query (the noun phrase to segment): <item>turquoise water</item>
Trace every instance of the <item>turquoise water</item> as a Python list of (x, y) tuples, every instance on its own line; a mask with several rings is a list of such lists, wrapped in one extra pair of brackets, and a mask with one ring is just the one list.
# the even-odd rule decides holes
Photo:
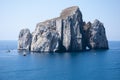
[[(105, 50), (89, 51), (77, 53), (39, 53), (21, 52), (17, 51), (17, 42), (15, 41), (0, 41), (0, 80), (120, 80), (120, 42), (109, 42), (110, 49), (109, 50)], [(27, 56), (23, 56), (23, 53), (27, 53)], [(10, 52), (8, 51), (9, 49), (10, 51)]]

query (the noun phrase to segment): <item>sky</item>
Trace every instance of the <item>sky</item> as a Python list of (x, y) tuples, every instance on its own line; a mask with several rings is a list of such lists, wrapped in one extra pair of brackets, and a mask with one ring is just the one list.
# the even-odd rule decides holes
[(106, 30), (107, 39), (110, 41), (120, 41), (120, 0), (0, 0), (0, 40), (18, 40), (18, 36), (21, 29), (25, 28), (29, 28), (32, 33), (35, 29), (37, 23), (44, 21), (48, 19), (54, 18), (59, 16), (62, 10), (68, 7), (73, 6), (79, 6), (83, 16), (83, 20), (87, 22), (89, 21), (93, 22), (96, 19), (100, 20), (103, 23)]

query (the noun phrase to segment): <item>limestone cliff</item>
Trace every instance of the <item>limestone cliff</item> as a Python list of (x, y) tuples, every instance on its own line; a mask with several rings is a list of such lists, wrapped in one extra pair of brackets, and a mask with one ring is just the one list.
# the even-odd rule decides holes
[(86, 49), (86, 47), (89, 47), (91, 49), (108, 49), (108, 44), (106, 36), (105, 31), (103, 24), (99, 21), (97, 20), (92, 24), (89, 22), (87, 25), (84, 21), (83, 23), (82, 14), (78, 6), (73, 6), (68, 8), (67, 8), (62, 11), (59, 17), (42, 22), (38, 23), (36, 26), (36, 27), (35, 31), (31, 34), (29, 30), (28, 29), (24, 29), (20, 31), (18, 45), (18, 49), (24, 49), (32, 51), (43, 52), (53, 52), (74, 51), (81, 51)]

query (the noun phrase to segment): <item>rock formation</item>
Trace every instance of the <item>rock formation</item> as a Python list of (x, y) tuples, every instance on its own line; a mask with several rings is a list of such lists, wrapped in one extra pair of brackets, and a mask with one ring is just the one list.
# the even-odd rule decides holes
[(83, 22), (81, 11), (80, 12), (79, 7), (75, 6), (64, 9), (61, 13), (59, 17), (53, 19), (38, 23), (36, 26), (36, 27), (35, 31), (31, 34), (29, 30), (28, 29), (24, 29), (20, 31), (18, 45), (18, 49), (24, 49), (32, 51), (43, 52), (57, 52), (70, 51), (68, 52), (75, 51), (79, 51), (86, 50), (86, 47), (88, 47), (91, 49), (108, 49), (108, 42), (106, 37), (105, 30), (103, 25), (100, 21), (96, 20), (95, 20), (93, 24), (90, 22), (87, 23)]
[(91, 49), (108, 49), (108, 42), (106, 36), (105, 29), (103, 25), (100, 21), (96, 19), (92, 25), (89, 21), (84, 27), (85, 33), (84, 32), (86, 41), (86, 46), (87, 46)]
[(24, 50), (22, 49), (26, 50), (30, 50), (31, 44), (32, 35), (31, 34), (29, 29), (22, 29), (19, 34), (18, 47), (18, 49)]

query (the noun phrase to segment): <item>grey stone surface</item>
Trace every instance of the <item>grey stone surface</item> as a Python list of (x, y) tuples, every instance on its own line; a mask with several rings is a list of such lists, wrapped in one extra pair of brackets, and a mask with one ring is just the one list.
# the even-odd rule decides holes
[(52, 19), (54, 20), (45, 21), (47, 22), (38, 23), (35, 30), (32, 35), (33, 36), (31, 46), (31, 51), (47, 52), (53, 52), (57, 51), (59, 46), (59, 42), (60, 36), (57, 30), (56, 29), (56, 19)]
[(90, 29), (90, 32), (91, 36), (89, 40), (89, 42), (91, 46), (92, 49), (108, 49), (108, 43), (105, 30), (103, 23), (102, 23), (98, 20), (96, 19), (92, 25)]
[(37, 24), (36, 27), (35, 31), (31, 34), (29, 30), (28, 29), (24, 29), (20, 31), (18, 43), (18, 49), (24, 49), (32, 51), (41, 52), (53, 52), (72, 51), (81, 51), (86, 49), (86, 47), (89, 47), (91, 49), (107, 49), (108, 47), (108, 43), (105, 32), (105, 29), (103, 25), (100, 21), (96, 20), (95, 21), (93, 24), (89, 22), (86, 24), (87, 23), (83, 22), (82, 15), (81, 11), (80, 11), (78, 6), (73, 6), (68, 8), (67, 8), (62, 11), (59, 17), (44, 21)]
[(85, 25), (84, 27), (85, 33), (84, 38), (86, 41), (87, 42), (83, 43), (91, 49), (108, 49), (109, 47), (108, 48), (108, 43), (105, 30), (103, 23), (102, 23), (98, 20), (97, 19), (91, 24), (90, 22)]
[(19, 49), (24, 50), (30, 50), (31, 42), (32, 36), (29, 29), (22, 29), (19, 34), (18, 45), (18, 49), (21, 50)]
[(80, 30), (81, 30), (83, 24), (82, 15), (78, 7), (77, 6), (73, 6), (73, 7), (68, 8), (62, 11), (61, 16), (62, 20), (63, 18), (62, 34), (63, 34), (62, 37), (63, 35), (62, 42), (63, 40), (63, 45), (66, 49), (66, 51), (81, 51), (82, 49), (82, 34)]

